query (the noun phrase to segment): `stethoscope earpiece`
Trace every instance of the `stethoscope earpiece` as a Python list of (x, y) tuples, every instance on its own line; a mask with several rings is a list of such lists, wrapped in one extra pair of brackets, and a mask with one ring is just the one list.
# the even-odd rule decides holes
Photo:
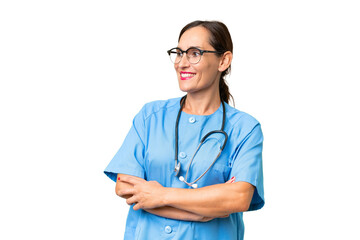
[(193, 188), (197, 188), (199, 186), (195, 183), (191, 184), (186, 181), (185, 180), (183, 176), (180, 176), (179, 179), (182, 183), (183, 182), (189, 186)]

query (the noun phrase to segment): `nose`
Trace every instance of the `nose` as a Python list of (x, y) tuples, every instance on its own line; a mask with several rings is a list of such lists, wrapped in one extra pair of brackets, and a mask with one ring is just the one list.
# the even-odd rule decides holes
[(185, 68), (189, 67), (190, 64), (186, 55), (186, 53), (184, 53), (179, 63), (178, 64), (179, 67), (181, 68)]

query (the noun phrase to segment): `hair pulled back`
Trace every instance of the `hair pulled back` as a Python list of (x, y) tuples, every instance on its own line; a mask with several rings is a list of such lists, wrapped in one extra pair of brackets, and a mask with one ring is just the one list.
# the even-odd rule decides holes
[[(178, 41), (180, 41), (181, 36), (188, 30), (194, 27), (201, 26), (208, 30), (210, 34), (209, 44), (216, 50), (223, 53), (227, 51), (233, 52), (233, 45), (230, 33), (228, 29), (224, 23), (217, 21), (198, 21), (200, 20), (189, 23), (180, 32)], [(225, 80), (225, 76), (229, 74), (231, 70), (231, 65), (221, 74), (219, 84), (220, 97), (221, 101), (229, 103), (230, 98), (234, 104), (233, 96), (229, 93), (229, 88)], [(222, 54), (217, 54), (220, 56)]]

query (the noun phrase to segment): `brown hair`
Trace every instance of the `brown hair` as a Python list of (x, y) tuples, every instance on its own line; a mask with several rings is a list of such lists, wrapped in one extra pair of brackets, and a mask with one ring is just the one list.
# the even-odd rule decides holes
[[(191, 28), (199, 26), (203, 27), (209, 31), (210, 35), (209, 43), (215, 50), (223, 53), (227, 51), (233, 52), (233, 45), (230, 33), (228, 29), (224, 23), (217, 21), (198, 21), (200, 20), (189, 23), (180, 32), (178, 41), (179, 41), (184, 32)], [(220, 97), (221, 101), (229, 103), (230, 98), (234, 104), (233, 96), (230, 94), (229, 89), (224, 77), (230, 73), (231, 69), (231, 64), (228, 69), (221, 73), (219, 85)], [(219, 56), (222, 54), (218, 54)]]

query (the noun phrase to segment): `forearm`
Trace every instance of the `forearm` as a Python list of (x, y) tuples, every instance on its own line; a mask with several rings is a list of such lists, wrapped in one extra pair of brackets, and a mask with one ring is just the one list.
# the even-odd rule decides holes
[[(164, 206), (164, 207), (155, 208), (151, 209), (143, 209), (146, 211), (152, 214), (163, 217), (172, 219), (188, 221), (208, 221), (212, 219), (213, 218), (204, 217), (193, 213), (168, 206)], [(121, 194), (121, 190), (134, 187), (130, 184), (126, 183), (120, 181), (121, 177), (125, 176), (122, 174), (118, 174), (118, 177), (116, 185), (116, 194), (120, 197), (127, 199), (131, 197), (133, 195), (129, 194)]]
[[(152, 214), (162, 217), (179, 220), (188, 221), (199, 221), (203, 222), (211, 220), (212, 218), (202, 216), (183, 210), (168, 206), (164, 206), (164, 207), (155, 208), (151, 209), (143, 209), (146, 211)], [(127, 199), (132, 196), (130, 195), (125, 195), (120, 197)]]
[(143, 210), (154, 209), (167, 206), (193, 213), (200, 216), (211, 217), (222, 217), (235, 212), (242, 212), (248, 210), (255, 188), (250, 183), (242, 182), (219, 184), (196, 189), (188, 189), (163, 187), (157, 181), (147, 181), (129, 176), (124, 176), (121, 181), (132, 185), (132, 187), (120, 190), (118, 193), (121, 195), (133, 195), (127, 199), (127, 204), (135, 204), (133, 207), (134, 210), (145, 209)]
[[(205, 217), (201, 216), (187, 211), (168, 206), (163, 206), (165, 207), (161, 207), (150, 209), (143, 209), (146, 211), (152, 214), (162, 217), (179, 220), (188, 221), (201, 221), (203, 222), (211, 220), (213, 218)], [(132, 196), (130, 195), (122, 195), (124, 196), (119, 196), (125, 199), (127, 199)]]
[(199, 215), (209, 217), (217, 217), (230, 214), (236, 212), (243, 212), (247, 210), (251, 201), (254, 190), (254, 187), (248, 183), (240, 182), (229, 184), (221, 184), (209, 186), (203, 188), (195, 189), (165, 188), (163, 202), (164, 205), (173, 207)]
[(183, 210), (172, 207), (166, 206), (165, 207), (161, 207), (152, 209), (143, 209), (146, 211), (152, 214), (163, 217), (173, 219), (187, 221), (199, 221), (203, 222), (211, 220), (213, 218), (205, 217)]

